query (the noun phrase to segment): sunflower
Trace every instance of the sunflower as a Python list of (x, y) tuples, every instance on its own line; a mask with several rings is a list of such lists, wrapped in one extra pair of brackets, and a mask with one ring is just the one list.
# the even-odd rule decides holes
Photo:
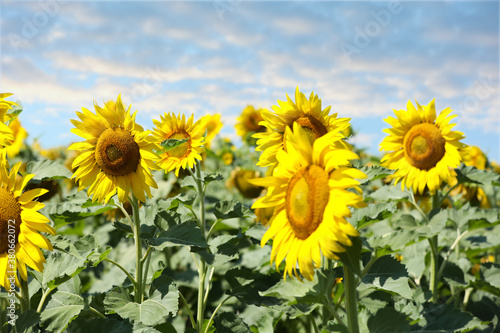
[(204, 131), (206, 131), (206, 135), (204, 145), (206, 148), (210, 149), (210, 146), (211, 142), (214, 138), (219, 132), (223, 125), (221, 121), (220, 120), (221, 115), (220, 114), (217, 114), (213, 115), (209, 115), (203, 116), (200, 120), (203, 124)]
[(261, 114), (262, 111), (268, 111), (260, 108), (256, 110), (253, 105), (249, 105), (242, 111), (241, 116), (236, 119), (237, 122), (235, 126), (237, 133), (243, 140), (246, 140), (249, 135), (256, 133), (264, 132), (268, 129), (260, 123), (264, 120)]
[(55, 236), (55, 230), (48, 225), (49, 219), (38, 212), (45, 205), (33, 200), (48, 191), (44, 189), (38, 189), (22, 192), (26, 185), (35, 175), (31, 174), (21, 177), (16, 177), (22, 162), (18, 162), (9, 172), (5, 167), (0, 167), (0, 284), (6, 289), (10, 289), (11, 282), (7, 279), (15, 276), (15, 284), (19, 286), (18, 271), (21, 278), (27, 281), (27, 272), (26, 265), (42, 273), (45, 259), (40, 249), (52, 250), (52, 245), (47, 239), (37, 232), (47, 232)]
[[(287, 101), (278, 101), (279, 106), (273, 106), (274, 113), (263, 109), (261, 113), (264, 119), (260, 124), (264, 125), (268, 130), (268, 132), (254, 134), (253, 137), (258, 139), (256, 151), (263, 151), (257, 165), (264, 167), (272, 165), (277, 162), (276, 156), (279, 151), (287, 149), (287, 138), (285, 134), (286, 127), (293, 128), (293, 123), (296, 123), (306, 130), (308, 140), (311, 143), (316, 139), (334, 130), (341, 132), (349, 126), (349, 118), (337, 118), (337, 113), (329, 115), (331, 105), (322, 110), (321, 100), (312, 91), (308, 100), (297, 86), (295, 93), (295, 104), (287, 94)], [(344, 142), (345, 148), (351, 148), (348, 144)]]
[(5, 146), (10, 146), (14, 142), (15, 138), (13, 131), (6, 123), (14, 117), (14, 115), (7, 112), (12, 108), (12, 106), (17, 104), (13, 102), (4, 99), (12, 95), (11, 93), (0, 93), (0, 147)]
[(385, 121), (393, 127), (383, 131), (389, 134), (380, 145), (380, 150), (389, 151), (382, 159), (382, 166), (398, 170), (390, 177), (398, 182), (402, 180), (401, 186), (423, 194), (426, 185), (432, 195), (438, 189), (443, 181), (448, 182), (455, 174), (453, 169), (459, 166), (463, 158), (465, 145), (459, 141), (464, 138), (463, 133), (451, 129), (456, 125), (450, 122), (456, 115), (449, 116), (452, 110), (448, 108), (444, 109), (436, 118), (435, 102), (433, 99), (428, 105), (422, 106), (417, 103), (417, 110), (409, 100), (406, 110), (394, 110), (397, 118), (388, 117)]
[(152, 120), (156, 127), (154, 130), (158, 143), (168, 139), (173, 139), (182, 140), (187, 139), (187, 141), (174, 148), (162, 153), (158, 162), (158, 165), (167, 172), (175, 169), (176, 176), (178, 176), (180, 168), (186, 169), (186, 167), (194, 168), (195, 159), (202, 160), (200, 154), (206, 151), (202, 148), (204, 137), (203, 138), (204, 130), (203, 123), (199, 120), (193, 124), (194, 115), (191, 115), (187, 121), (184, 114), (176, 116), (172, 113), (166, 113), (161, 117), (161, 121)]
[(270, 221), (270, 227), (261, 240), (262, 247), (269, 239), (274, 239), (271, 255), (271, 263), (275, 260), (278, 267), (286, 256), (286, 267), (284, 275), (297, 276), (297, 263), (303, 276), (310, 281), (314, 275), (314, 267), (318, 268), (321, 263), (321, 252), (326, 258), (339, 259), (335, 253), (345, 252), (345, 248), (353, 245), (348, 236), (358, 236), (357, 230), (346, 221), (345, 217), (352, 215), (348, 207), (365, 207), (362, 196), (346, 189), (353, 187), (360, 193), (359, 182), (353, 178), (366, 178), (364, 173), (350, 166), (350, 161), (359, 157), (342, 143), (343, 136), (337, 128), (317, 139), (311, 144), (309, 137), (310, 133), (298, 123), (293, 123), (293, 131), (286, 127), (287, 151), (282, 150), (277, 154), (278, 166), (271, 177), (258, 178), (250, 181), (256, 185), (268, 187), (267, 195), (254, 202), (252, 209), (274, 207), (274, 213)]
[[(457, 195), (461, 194), (463, 199), (474, 204), (478, 203), (481, 208), (490, 208), (490, 204), (487, 196), (484, 190), (480, 187), (476, 185), (471, 184), (470, 186), (458, 185), (451, 193), (451, 195)], [(486, 169), (487, 160), (486, 155), (482, 152), (480, 148), (475, 146), (467, 146), (464, 150), (463, 163), (467, 166), (472, 166), (482, 170)], [(449, 185), (452, 186), (456, 185), (458, 181), (455, 176), (450, 180)]]
[(9, 158), (12, 158), (16, 156), (24, 146), (24, 140), (27, 136), (27, 132), (22, 126), (18, 118), (16, 117), (15, 119), (10, 122), (9, 127), (12, 131), (15, 139), (14, 140), (11, 145), (6, 148), (7, 150), (7, 154)]
[(236, 188), (241, 195), (246, 198), (257, 198), (261, 193), (263, 189), (262, 187), (254, 185), (248, 181), (260, 177), (260, 173), (256, 171), (240, 168), (242, 167), (236, 167), (231, 173), (226, 183), (226, 188), (231, 189)]
[(93, 195), (93, 201), (108, 202), (112, 196), (117, 193), (120, 202), (126, 202), (130, 191), (140, 202), (145, 202), (146, 198), (144, 192), (151, 198), (150, 186), (157, 189), (157, 185), (149, 169), (157, 169), (155, 162), (158, 157), (152, 150), (160, 148), (155, 144), (155, 139), (150, 131), (146, 131), (135, 122), (136, 112), (131, 115), (130, 111), (131, 105), (126, 112), (119, 95), (116, 102), (106, 102), (103, 109), (94, 102), (95, 114), (83, 107), (81, 112), (76, 112), (77, 116), (83, 121), (71, 120), (75, 127), (71, 131), (87, 140), (71, 144), (68, 149), (80, 151), (80, 155), (74, 160), (72, 166), (75, 171), (72, 178), (76, 178), (80, 191), (88, 187), (88, 196)]

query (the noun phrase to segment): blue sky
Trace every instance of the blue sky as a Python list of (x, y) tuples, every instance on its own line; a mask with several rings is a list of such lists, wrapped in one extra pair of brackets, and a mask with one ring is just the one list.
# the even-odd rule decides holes
[(498, 1), (356, 2), (326, 1), (316, 2), (296, 1), (213, 1), (187, 2), (155, 1), (147, 2), (125, 1), (1, 1), (0, 16), (0, 92), (13, 92), (26, 108), (20, 119), (30, 134), (30, 140), (38, 137), (43, 147), (63, 145), (80, 139), (70, 132), (72, 119), (81, 107), (91, 108), (94, 99), (100, 104), (121, 94), (125, 103), (138, 111), (138, 122), (146, 128), (152, 128), (151, 120), (168, 111), (181, 112), (199, 117), (209, 113), (221, 113), (224, 124), (222, 134), (237, 140), (233, 125), (239, 113), (248, 104), (269, 108), (293, 93), (297, 85), (307, 96), (312, 90), (341, 117), (350, 117), (357, 135), (353, 139), (354, 143), (378, 155), (378, 145), (385, 135), (381, 130), (389, 126), (382, 120), (398, 109), (404, 109), (408, 100), (426, 104), (435, 97), (438, 111), (450, 106), (458, 116), (456, 128), (466, 134), (465, 143), (480, 146), (493, 160), (500, 161), (499, 42), (499, 5)]

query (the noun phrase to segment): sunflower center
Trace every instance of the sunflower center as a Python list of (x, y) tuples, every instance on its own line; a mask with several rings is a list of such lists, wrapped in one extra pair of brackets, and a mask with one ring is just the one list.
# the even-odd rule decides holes
[(170, 157), (182, 158), (183, 157), (190, 152), (190, 136), (185, 132), (183, 131), (181, 132), (176, 132), (169, 136), (167, 139), (171, 139), (182, 140), (188, 138), (189, 138), (188, 142), (183, 143), (167, 152)]
[[(327, 133), (326, 127), (317, 119), (309, 115), (306, 115), (294, 121), (299, 124), (304, 130), (311, 144), (317, 139)], [(284, 149), (286, 152), (286, 132), (283, 141)]]
[(116, 176), (124, 176), (136, 171), (140, 161), (140, 149), (130, 132), (119, 128), (114, 129), (109, 128), (100, 135), (95, 150), (95, 158), (98, 165), (106, 174)]
[(258, 124), (262, 121), (262, 117), (261, 116), (257, 114), (252, 114), (254, 115), (251, 115), (245, 119), (245, 127), (251, 131), (257, 132), (261, 132), (265, 127)]
[(423, 123), (414, 126), (409, 130), (404, 139), (405, 155), (410, 164), (419, 169), (426, 170), (433, 168), (443, 157), (445, 153), (445, 139), (443, 138), (439, 129), (435, 124), (429, 123)]
[(285, 204), (287, 216), (295, 236), (301, 239), (306, 239), (317, 229), (323, 219), (323, 214), (329, 199), (328, 175), (326, 171), (319, 166), (313, 165), (300, 169), (291, 179), (287, 188)]
[[(21, 205), (17, 201), (12, 193), (4, 188), (0, 188), (0, 255), (8, 252), (11, 243), (14, 246), (18, 243), (18, 235), (20, 234), (21, 214)], [(10, 242), (14, 239), (14, 243)]]

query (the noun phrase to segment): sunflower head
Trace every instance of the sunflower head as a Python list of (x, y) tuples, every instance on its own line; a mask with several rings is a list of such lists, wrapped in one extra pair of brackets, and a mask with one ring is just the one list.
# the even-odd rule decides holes
[[(332, 259), (338, 259), (337, 253), (345, 252), (345, 248), (353, 244), (348, 236), (357, 236), (358, 232), (344, 219), (351, 214), (349, 207), (365, 207), (356, 178), (366, 178), (364, 173), (350, 166), (350, 161), (359, 157), (346, 147), (343, 142), (343, 135), (337, 131), (331, 131), (310, 143), (308, 131), (298, 123), (294, 123), (292, 128), (285, 129), (288, 140), (288, 148), (277, 153), (278, 164), (272, 176), (254, 179), (249, 182), (268, 188), (267, 194), (252, 205), (253, 209), (273, 208), (274, 212), (269, 222), (270, 227), (261, 240), (263, 246), (269, 239), (274, 239), (270, 262), (276, 260), (278, 266), (286, 258), (285, 279), (287, 274), (297, 276), (297, 263), (303, 276), (312, 281), (314, 274), (314, 267), (321, 265), (321, 254)], [(347, 188), (354, 188), (357, 192), (348, 191)]]
[[(277, 154), (283, 150), (287, 151), (288, 140), (286, 128), (294, 129), (294, 123), (304, 130), (307, 139), (311, 144), (317, 139), (332, 131), (343, 132), (349, 125), (349, 118), (337, 118), (337, 114), (329, 115), (331, 105), (322, 110), (322, 103), (318, 96), (312, 92), (308, 99), (297, 87), (295, 94), (295, 102), (287, 95), (287, 101), (278, 101), (278, 105), (272, 107), (273, 112), (262, 110), (261, 114), (264, 119), (260, 124), (267, 128), (267, 132), (254, 134), (253, 137), (258, 139), (256, 151), (262, 151), (258, 165), (264, 167), (276, 164), (277, 160)], [(353, 148), (343, 141), (344, 148), (350, 149)]]
[(7, 150), (7, 154), (9, 158), (12, 158), (16, 156), (24, 146), (24, 140), (25, 140), (27, 136), (27, 132), (22, 126), (18, 118), (19, 117), (17, 117), (10, 121), (9, 127), (12, 131), (15, 139), (14, 140), (11, 145), (6, 148)]
[(246, 141), (252, 134), (266, 131), (266, 127), (260, 123), (264, 120), (261, 114), (261, 112), (265, 110), (260, 108), (258, 109), (251, 105), (246, 106), (240, 115), (236, 120), (237, 121), (235, 127), (237, 133), (242, 139)]
[(88, 194), (93, 196), (93, 201), (108, 202), (113, 195), (118, 194), (119, 202), (125, 202), (128, 198), (130, 191), (140, 202), (145, 202), (146, 196), (151, 197), (150, 187), (157, 187), (150, 170), (157, 169), (155, 162), (159, 157), (152, 151), (160, 148), (155, 142), (155, 137), (135, 122), (136, 113), (131, 114), (130, 107), (125, 111), (120, 95), (115, 102), (108, 102), (102, 107), (94, 103), (95, 113), (83, 108), (77, 115), (81, 121), (71, 120), (75, 128), (71, 131), (87, 140), (86, 141), (74, 143), (67, 149), (81, 152), (74, 160), (72, 164), (72, 169), (76, 169), (73, 176), (79, 184), (79, 191), (88, 187)]
[(407, 104), (407, 110), (394, 110), (396, 117), (388, 117), (385, 121), (393, 127), (384, 130), (388, 135), (380, 145), (380, 149), (388, 152), (382, 159), (382, 166), (392, 169), (398, 169), (390, 178), (402, 182), (402, 187), (412, 188), (416, 192), (422, 194), (427, 186), (432, 195), (438, 189), (443, 181), (448, 182), (455, 174), (453, 169), (458, 167), (463, 158), (465, 145), (460, 142), (464, 137), (462, 133), (451, 129), (456, 125), (449, 122), (456, 116), (449, 116), (452, 110), (446, 107), (436, 118), (435, 103), (433, 99), (428, 105), (422, 106), (417, 103), (417, 109), (409, 100)]
[(209, 149), (210, 149), (211, 142), (219, 132), (223, 125), (220, 119), (222, 115), (218, 114), (214, 114), (216, 115), (206, 115), (199, 120), (203, 123), (204, 133), (206, 130), (206, 134), (204, 146)]
[[(47, 232), (55, 235), (55, 230), (48, 225), (49, 219), (37, 212), (45, 205), (34, 200), (48, 191), (44, 189), (36, 189), (24, 191), (26, 184), (33, 178), (32, 174), (22, 177), (17, 177), (21, 165), (19, 161), (9, 172), (4, 166), (0, 167), (0, 269), (0, 285), (6, 288), (9, 284), (7, 271), (18, 272), (23, 280), (27, 280), (26, 265), (42, 273), (45, 259), (40, 249), (52, 250), (52, 244), (38, 232)], [(16, 273), (16, 285), (20, 284)]]
[(186, 167), (193, 168), (196, 159), (202, 160), (200, 154), (206, 151), (202, 147), (204, 139), (203, 135), (205, 130), (204, 125), (200, 120), (194, 123), (194, 115), (192, 115), (186, 120), (185, 115), (177, 115), (170, 113), (165, 113), (160, 120), (152, 120), (155, 125), (154, 132), (158, 144), (168, 139), (187, 140), (187, 141), (161, 154), (158, 165), (167, 172), (174, 170), (177, 177), (181, 168), (185, 169)]
[(261, 177), (260, 176), (260, 173), (249, 169), (243, 169), (239, 167), (232, 171), (230, 176), (226, 184), (229, 189), (236, 188), (241, 195), (246, 198), (257, 198), (261, 193), (264, 187), (252, 185), (249, 180)]
[(15, 140), (15, 136), (12, 129), (6, 124), (15, 117), (15, 114), (7, 112), (17, 103), (11, 102), (4, 99), (12, 95), (11, 93), (0, 93), (0, 148), (3, 146), (10, 146)]

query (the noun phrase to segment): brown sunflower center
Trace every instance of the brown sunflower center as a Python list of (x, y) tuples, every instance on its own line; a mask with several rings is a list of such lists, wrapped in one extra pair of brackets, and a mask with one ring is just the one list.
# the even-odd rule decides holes
[(12, 192), (9, 191), (4, 188), (0, 188), (0, 254), (6, 253), (10, 248), (18, 243), (18, 237), (20, 233), (21, 216), (21, 205), (17, 201)]
[(443, 157), (445, 153), (445, 139), (443, 138), (439, 129), (435, 124), (429, 123), (422, 123), (412, 127), (405, 136), (404, 141), (404, 145), (405, 155), (410, 164), (415, 167), (422, 170), (427, 170), (433, 168)]
[(288, 185), (285, 203), (286, 213), (292, 229), (296, 237), (300, 239), (306, 239), (317, 229), (323, 219), (323, 214), (329, 199), (328, 175), (326, 171), (319, 166), (313, 165), (301, 169), (292, 177)]
[[(304, 129), (311, 144), (317, 139), (327, 133), (326, 127), (317, 119), (310, 115), (306, 115), (294, 121)], [(284, 149), (286, 152), (286, 131), (283, 140)]]
[(178, 158), (182, 158), (183, 157), (190, 152), (190, 147), (191, 149), (190, 142), (190, 135), (183, 131), (181, 132), (176, 132), (169, 136), (167, 139), (171, 139), (182, 140), (188, 138), (187, 142), (183, 143), (167, 152), (169, 156)]
[(106, 174), (116, 176), (124, 176), (136, 171), (140, 161), (140, 149), (130, 132), (119, 128), (114, 129), (109, 128), (100, 135), (96, 146), (95, 153), (96, 162), (99, 166)]
[(250, 131), (259, 132), (265, 131), (266, 127), (258, 124), (264, 119), (258, 113), (254, 113), (245, 118), (245, 119), (244, 123), (246, 128)]

